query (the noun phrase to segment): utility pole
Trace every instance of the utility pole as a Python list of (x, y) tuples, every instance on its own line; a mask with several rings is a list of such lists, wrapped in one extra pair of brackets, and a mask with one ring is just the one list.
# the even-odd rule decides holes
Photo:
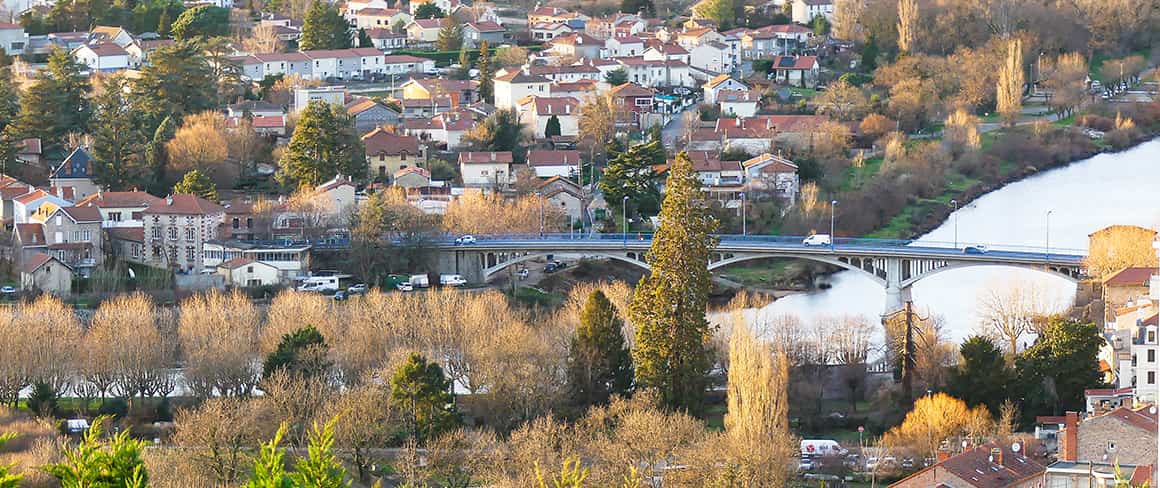
[(913, 301), (907, 300), (904, 307), (905, 323), (904, 346), (902, 368), (903, 398), (907, 407), (913, 402), (912, 388), (915, 363), (915, 347), (913, 334), (914, 326)]

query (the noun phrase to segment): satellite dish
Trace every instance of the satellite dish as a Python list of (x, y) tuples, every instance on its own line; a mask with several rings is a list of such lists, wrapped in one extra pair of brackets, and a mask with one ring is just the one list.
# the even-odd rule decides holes
[(1017, 453), (1021, 450), (1021, 446), (1018, 442), (1014, 442), (1011, 446), (1011, 450), (1016, 453)]
[(1149, 413), (1154, 415), (1157, 414), (1157, 407), (1154, 405), (1149, 408)]

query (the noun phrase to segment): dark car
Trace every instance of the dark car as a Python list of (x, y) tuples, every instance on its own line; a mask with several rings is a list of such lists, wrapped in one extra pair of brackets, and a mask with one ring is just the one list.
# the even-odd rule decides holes
[(983, 245), (971, 245), (963, 248), (963, 254), (970, 254), (979, 255), (988, 253), (988, 248)]
[(559, 270), (560, 268), (556, 262), (551, 262), (546, 264), (543, 271), (548, 274), (553, 273)]
[(342, 301), (347, 299), (348, 297), (347, 293), (343, 291), (338, 291), (333, 295), (333, 299), (337, 301)]

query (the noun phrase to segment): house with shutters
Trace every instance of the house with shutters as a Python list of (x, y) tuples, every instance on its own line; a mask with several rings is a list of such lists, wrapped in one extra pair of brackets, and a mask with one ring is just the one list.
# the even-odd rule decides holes
[(560, 131), (558, 135), (567, 136), (578, 136), (578, 112), (580, 105), (580, 100), (570, 97), (556, 97), (528, 96), (520, 100), (518, 109), (521, 121), (532, 130), (534, 139), (546, 138), (546, 134), (548, 123), (554, 116), (559, 123)]
[(792, 21), (798, 24), (809, 24), (813, 21), (815, 17), (823, 17), (828, 21), (832, 22), (835, 6), (833, 0), (792, 0), (791, 17)]
[(560, 36), (574, 32), (578, 30), (568, 23), (558, 22), (539, 22), (530, 25), (529, 30), (533, 41), (545, 42)]
[(176, 270), (192, 274), (199, 274), (203, 268), (203, 247), (206, 242), (217, 238), (217, 233), (225, 215), (225, 208), (195, 195), (175, 194), (151, 205), (142, 212), (142, 218), (144, 222), (145, 256), (144, 260), (146, 264), (156, 267)]
[(141, 191), (111, 192), (102, 191), (76, 202), (76, 207), (95, 207), (100, 214), (103, 228), (122, 228), (143, 227), (142, 212), (151, 206), (165, 201), (163, 199)]
[(227, 285), (237, 287), (273, 286), (281, 283), (279, 270), (274, 265), (246, 257), (239, 257), (223, 262), (217, 266), (217, 273), (223, 277)]
[(365, 30), (372, 43), (372, 47), (388, 52), (398, 49), (403, 49), (406, 45), (406, 34), (402, 33), (397, 33), (389, 28), (374, 28)]
[(710, 76), (714, 73), (731, 73), (736, 69), (740, 61), (738, 52), (727, 44), (714, 41), (709, 41), (689, 48), (689, 64), (696, 69), (709, 72)]
[(423, 73), (435, 69), (435, 64), (434, 60), (408, 55), (389, 55), (384, 57), (384, 74), (389, 75), (403, 75), (413, 73)]
[(92, 180), (95, 176), (92, 164), (92, 159), (85, 147), (77, 147), (63, 160), (52, 168), (49, 178), (50, 186), (55, 187), (72, 187), (74, 199), (83, 199), (98, 192), (100, 187)]
[(613, 104), (617, 106), (621, 115), (617, 121), (617, 125), (634, 125), (639, 126), (644, 114), (653, 113), (653, 101), (654, 93), (651, 89), (629, 82), (609, 89), (608, 93), (612, 100)]
[(539, 184), (539, 193), (544, 199), (546, 205), (558, 208), (569, 217), (570, 222), (584, 222), (589, 199), (587, 193), (574, 181), (568, 177), (558, 176), (553, 176)]
[(458, 159), (463, 186), (499, 190), (509, 186), (515, 182), (515, 175), (513, 169), (513, 155), (511, 151), (496, 152), (461, 152)]
[(473, 103), (479, 101), (479, 82), (474, 80), (456, 80), (440, 78), (411, 79), (401, 86), (404, 100), (429, 100), (433, 97), (450, 97), (452, 108)]
[(610, 37), (604, 42), (608, 57), (614, 58), (616, 57), (635, 56), (642, 55), (646, 48), (644, 40), (636, 36), (629, 36), (627, 37)]
[(14, 224), (29, 223), (33, 214), (43, 205), (50, 204), (60, 207), (72, 206), (72, 188), (52, 187), (47, 189), (36, 189), (17, 197), (12, 200), (12, 218)]
[(1059, 461), (1077, 463), (1097, 462), (1136, 465), (1146, 465), (1154, 463), (1157, 458), (1157, 412), (1154, 403), (1147, 403), (1138, 408), (1121, 407), (1102, 414), (1082, 417), (1076, 412), (1066, 412), (1063, 429), (1059, 433)]
[(401, 135), (390, 132), (381, 127), (373, 130), (362, 137), (368, 168), (368, 175), (377, 181), (390, 184), (394, 174), (407, 167), (416, 166), (421, 160), (419, 140), (416, 136)]
[(580, 59), (594, 59), (603, 58), (604, 46), (604, 41), (582, 32), (575, 32), (552, 39), (546, 52), (553, 55), (565, 58)]
[(717, 100), (721, 115), (728, 117), (751, 117), (755, 115), (758, 107), (758, 94), (748, 90), (722, 90), (717, 95)]

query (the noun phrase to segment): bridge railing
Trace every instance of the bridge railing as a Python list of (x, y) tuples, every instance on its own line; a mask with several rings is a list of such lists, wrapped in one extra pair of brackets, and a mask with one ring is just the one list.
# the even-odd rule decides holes
[[(1029, 253), (1041, 253), (1055, 255), (1084, 255), (1088, 252), (1084, 249), (1060, 247), (1055, 246), (998, 244), (966, 241), (951, 242), (943, 241), (839, 237), (834, 239), (834, 246), (841, 247), (852, 246), (870, 248), (900, 248), (907, 247), (937, 250), (961, 250), (967, 247), (984, 247), (990, 251), (999, 251)], [(633, 241), (644, 241), (651, 240), (653, 234), (648, 232), (624, 233), (515, 233), (480, 235), (473, 235), (478, 242), (497, 241)], [(721, 241), (733, 243), (741, 242), (764, 243), (786, 245), (801, 245), (806, 236), (782, 235), (752, 235), (722, 234), (717, 236)], [(448, 235), (444, 237), (446, 245), (453, 243), (458, 236)]]

